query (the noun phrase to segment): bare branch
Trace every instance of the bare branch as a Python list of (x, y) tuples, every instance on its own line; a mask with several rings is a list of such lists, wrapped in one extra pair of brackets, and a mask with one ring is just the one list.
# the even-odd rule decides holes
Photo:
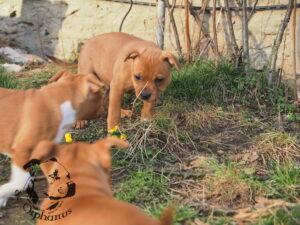
[(190, 61), (190, 48), (191, 44), (190, 42), (189, 25), (189, 13), (188, 0), (186, 0), (184, 1), (185, 13), (185, 25), (186, 31), (185, 29), (186, 43), (186, 57), (187, 61)]
[(227, 20), (229, 31), (231, 42), (233, 48), (233, 52), (235, 56), (237, 56), (239, 52), (239, 50), (236, 40), (234, 31), (233, 26), (231, 14), (231, 12), (229, 8), (229, 4), (228, 0), (224, 0), (226, 10), (226, 14)]
[(270, 58), (270, 70), (268, 80), (268, 85), (270, 85), (270, 87), (273, 83), (273, 78), (276, 72), (276, 64), (278, 53), (279, 48), (283, 38), (283, 35), (288, 24), (290, 19), (294, 3), (294, 0), (289, 0), (288, 6), (284, 19), (281, 24), (278, 31), (276, 38), (274, 41)]
[(179, 38), (177, 27), (175, 21), (174, 16), (173, 14), (176, 2), (176, 0), (173, 0), (172, 7), (170, 7), (169, 0), (164, 0), (169, 13), (170, 18), (170, 22), (172, 25), (173, 30), (175, 38), (176, 43), (177, 51), (180, 56), (182, 56), (182, 52)]
[(216, 0), (213, 0), (213, 37), (215, 48), (214, 47), (215, 52), (215, 56), (217, 59), (218, 61), (219, 57), (218, 41), (217, 35), (216, 14)]
[(297, 64), (296, 57), (296, 28), (297, 6), (297, 0), (294, 0), (293, 20), (292, 34), (293, 42), (293, 64), (294, 82), (294, 93), (295, 99), (297, 102), (300, 96), (298, 96), (297, 85), (297, 79), (296, 62)]
[(246, 75), (248, 76), (249, 62), (249, 38), (248, 25), (247, 8), (247, 0), (243, 0), (242, 5), (242, 25), (243, 33), (242, 37), (243, 41), (243, 61), (245, 64)]

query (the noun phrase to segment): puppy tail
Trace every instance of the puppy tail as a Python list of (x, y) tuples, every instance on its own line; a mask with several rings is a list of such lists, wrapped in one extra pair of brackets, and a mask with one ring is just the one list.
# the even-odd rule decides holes
[(167, 208), (163, 213), (160, 219), (160, 225), (171, 225), (172, 223), (172, 219), (175, 209), (173, 206), (171, 206)]
[(47, 57), (48, 58), (54, 63), (59, 66), (67, 69), (76, 68), (77, 68), (77, 63), (68, 63), (56, 58), (57, 57), (46, 55)]

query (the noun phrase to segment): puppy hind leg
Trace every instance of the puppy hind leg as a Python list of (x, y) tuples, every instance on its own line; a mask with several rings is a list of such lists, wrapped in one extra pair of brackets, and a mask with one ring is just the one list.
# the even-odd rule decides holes
[(31, 177), (29, 173), (25, 171), (14, 163), (12, 163), (11, 166), (11, 174), (10, 181), (4, 185), (0, 186), (0, 207), (4, 207), (6, 205), (8, 198), (12, 196), (17, 193), (17, 192), (26, 190), (27, 187), (30, 182)]

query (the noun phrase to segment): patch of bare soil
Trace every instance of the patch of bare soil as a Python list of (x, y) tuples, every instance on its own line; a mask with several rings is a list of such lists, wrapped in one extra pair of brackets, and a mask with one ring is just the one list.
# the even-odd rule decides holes
[[(168, 115), (154, 121), (146, 122), (139, 121), (139, 112), (134, 112), (133, 118), (122, 120), (123, 128), (129, 136), (129, 140), (133, 145), (125, 152), (120, 154), (125, 164), (114, 168), (112, 172), (113, 184), (118, 183), (123, 177), (128, 176), (128, 169), (133, 165), (145, 166), (149, 159), (156, 159), (155, 167), (158, 171), (163, 168), (165, 173), (170, 179), (168, 183), (168, 189), (171, 194), (174, 204), (193, 207), (203, 214), (214, 211), (229, 212), (235, 211), (251, 207), (258, 203), (256, 190), (247, 182), (239, 178), (242, 171), (233, 169), (229, 171), (223, 170), (223, 175), (215, 172), (222, 167), (223, 163), (229, 160), (240, 163), (240, 169), (254, 167), (258, 171), (266, 170), (267, 161), (271, 157), (278, 160), (299, 157), (299, 147), (296, 140), (292, 140), (289, 136), (268, 133), (264, 130), (265, 125), (254, 119), (250, 121), (238, 112), (227, 112), (219, 108), (199, 108), (190, 112)], [(106, 115), (89, 123), (89, 127), (83, 130), (71, 130), (74, 140), (90, 142), (106, 136)], [(0, 216), (0, 224), (22, 224), (21, 221), (30, 221), (30, 217), (22, 209), (23, 200), (10, 199), (9, 203)], [(0, 171), (4, 171), (4, 175), (0, 178), (2, 183), (9, 178), (8, 162), (1, 158), (0, 165)], [(46, 191), (46, 186), (41, 182), (37, 182), (37, 189)]]
[(19, 72), (14, 73), (10, 73), (10, 76), (12, 76), (16, 78), (25, 78), (32, 77), (39, 74), (47, 72), (52, 72), (53, 70), (53, 68), (46, 64), (44, 65), (28, 66), (30, 67), (26, 70)]
[[(26, 213), (23, 207), (26, 202), (28, 202), (28, 196), (26, 193), (22, 193), (22, 194), (18, 196), (14, 196), (9, 199), (6, 207), (0, 209), (0, 224), (7, 225), (29, 225), (34, 224), (33, 220), (31, 215)], [(3, 184), (9, 181), (10, 173), (10, 162), (7, 158), (0, 154), (0, 169), (1, 173), (0, 180), (0, 184)], [(41, 175), (43, 174), (39, 173), (36, 176), (40, 178), (35, 181), (35, 191), (37, 192), (41, 200), (44, 196), (43, 192), (47, 191), (47, 186), (46, 181)]]

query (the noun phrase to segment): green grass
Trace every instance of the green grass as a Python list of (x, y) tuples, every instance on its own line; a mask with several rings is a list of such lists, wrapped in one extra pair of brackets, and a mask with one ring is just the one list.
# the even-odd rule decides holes
[(18, 87), (19, 81), (15, 78), (11, 76), (6, 75), (6, 72), (4, 68), (0, 65), (0, 87), (5, 88), (12, 89), (16, 89)]
[[(176, 207), (176, 209), (173, 215), (173, 221), (172, 219), (173, 225), (179, 225), (183, 223), (183, 222), (192, 221), (199, 216), (199, 212), (196, 210), (188, 206), (185, 206), (181, 207)], [(153, 203), (153, 205), (149, 206), (145, 209), (145, 212), (154, 217), (159, 219), (163, 213), (164, 211), (168, 209), (168, 206), (165, 205), (167, 204)]]
[[(266, 173), (262, 176), (258, 174), (255, 167), (244, 168), (247, 162), (229, 162), (229, 156), (236, 154), (243, 154), (244, 147), (236, 150), (232, 147), (225, 148), (224, 153), (217, 155), (215, 147), (223, 150), (222, 142), (225, 135), (230, 140), (235, 134), (225, 133), (231, 129), (222, 126), (226, 126), (237, 127), (250, 126), (247, 130), (239, 129), (235, 131), (249, 135), (255, 151), (259, 153), (260, 147), (267, 149), (262, 144), (267, 141), (270, 146), (267, 150), (287, 151), (289, 145), (297, 145), (297, 135), (286, 132), (275, 132), (274, 124), (277, 120), (274, 112), (285, 112), (291, 124), (298, 121), (297, 109), (289, 101), (285, 103), (284, 86), (273, 88), (266, 88), (265, 72), (252, 72), (252, 78), (246, 78), (242, 69), (222, 60), (218, 65), (211, 62), (198, 62), (184, 68), (181, 72), (173, 70), (171, 83), (163, 95), (163, 105), (156, 108), (155, 118), (152, 122), (144, 123), (138, 123), (136, 118), (122, 120), (122, 126), (127, 129), (130, 140), (136, 140), (132, 144), (144, 138), (142, 143), (129, 153), (129, 149), (113, 149), (113, 178), (118, 175), (114, 184), (114, 189), (116, 198), (136, 205), (154, 217), (159, 218), (165, 209), (172, 204), (176, 206), (176, 213), (174, 217), (174, 224), (194, 224), (196, 218), (211, 224), (238, 224), (231, 219), (232, 214), (222, 211), (222, 206), (226, 209), (233, 207), (244, 207), (243, 203), (250, 203), (246, 206), (253, 206), (256, 199), (260, 196), (273, 199), (279, 198), (288, 201), (295, 202), (299, 195), (300, 176), (299, 162), (285, 164), (281, 161), (271, 164), (273, 157), (266, 157)], [(6, 87), (19, 89), (38, 88), (45, 83), (55, 73), (48, 70), (34, 76), (16, 79), (5, 75), (5, 71), (0, 69), (0, 86), (5, 83)], [(73, 141), (91, 142), (106, 136), (106, 118), (90, 121), (88, 128), (81, 130), (72, 130)], [(260, 221), (257, 225), (281, 224), (293, 225), (298, 223), (300, 206), (271, 213)], [(191, 168), (191, 161), (195, 156), (204, 155), (209, 159), (216, 158), (200, 168)], [(253, 115), (261, 110), (269, 111), (268, 123), (262, 122)], [(205, 150), (206, 143), (198, 140), (218, 140), (218, 136), (222, 139), (217, 147), (209, 144), (210, 151)], [(201, 193), (197, 192), (193, 197), (193, 190), (199, 190), (204, 183), (205, 199), (206, 205), (203, 210), (201, 203)], [(126, 109), (131, 109), (134, 95), (126, 95), (123, 103)], [(196, 117), (191, 117), (192, 126), (187, 124), (187, 113), (199, 113), (199, 120), (194, 121)], [(258, 126), (269, 134), (261, 137), (262, 130), (256, 133), (252, 131)], [(140, 110), (141, 102), (137, 101), (134, 107), (135, 112)], [(178, 193), (188, 193), (190, 201), (185, 201), (186, 196)], [(245, 106), (241, 110), (235, 107), (235, 103)], [(201, 119), (209, 120), (202, 123), (203, 128), (199, 130)], [(187, 135), (192, 139), (195, 146), (191, 145)], [(162, 150), (164, 143), (168, 143), (167, 147)], [(212, 108), (212, 112), (203, 109)], [(233, 146), (241, 143), (233, 142)], [(212, 126), (208, 129), (210, 122)], [(213, 111), (218, 108), (223, 109)]]
[[(168, 206), (174, 204), (170, 200), (171, 196), (169, 194), (167, 190), (167, 183), (169, 179), (162, 173), (157, 173), (153, 171), (154, 170), (149, 168), (144, 170), (139, 170), (135, 172), (130, 173), (127, 179), (118, 184), (117, 192), (115, 196), (117, 199), (125, 201), (133, 204), (138, 205), (143, 208), (149, 214), (159, 219), (161, 215), (168, 207)], [(198, 215), (198, 212), (194, 209), (188, 206), (178, 207), (177, 206), (174, 214), (173, 221), (174, 225), (180, 224), (184, 221), (191, 220), (195, 219)]]
[[(268, 87), (266, 77), (268, 71), (259, 72), (252, 70), (250, 71), (251, 75), (250, 77), (246, 77), (242, 68), (236, 68), (235, 65), (225, 60), (223, 60), (216, 64), (210, 61), (208, 62), (200, 61), (185, 67), (180, 71), (173, 70), (171, 82), (163, 95), (167, 103), (172, 102), (187, 102), (191, 104), (198, 102), (205, 104), (219, 105), (223, 106), (237, 103), (253, 109), (259, 109), (259, 111), (263, 111), (268, 110), (273, 113), (280, 111), (281, 112), (289, 113), (292, 120), (298, 119), (296, 117), (298, 109), (293, 105), (290, 97), (288, 97), (288, 101), (286, 103), (285, 88), (285, 84), (281, 84), (277, 87)], [(289, 90), (289, 96), (291, 96), (291, 90)]]
[(147, 205), (153, 202), (164, 202), (168, 199), (167, 194), (166, 184), (169, 179), (162, 173), (158, 174), (151, 169), (146, 169), (144, 170), (139, 170), (135, 172), (129, 174), (128, 178), (120, 183), (118, 186), (118, 191), (116, 194), (117, 199), (140, 205)]
[(35, 88), (39, 88), (43, 85), (47, 84), (49, 78), (51, 78), (54, 74), (52, 71), (50, 72), (43, 72), (35, 75), (31, 77), (20, 78), (19, 80), (19, 84), (18, 88), (21, 89)]
[(280, 210), (274, 213), (271, 213), (260, 221), (257, 225), (299, 225), (300, 223), (300, 205), (292, 208), (287, 208), (284, 210)]
[(290, 201), (298, 201), (296, 200), (300, 198), (300, 170), (299, 166), (289, 163), (288, 163), (284, 165), (280, 165), (276, 163), (274, 163), (269, 173), (271, 178), (267, 181), (268, 193), (267, 195), (273, 198), (279, 198), (284, 199)]
[(49, 78), (53, 76), (55, 74), (54, 71), (50, 71), (42, 72), (31, 77), (27, 77), (21, 78), (18, 79), (12, 76), (7, 75), (7, 73), (4, 68), (0, 66), (0, 87), (11, 89), (22, 89), (35, 88), (39, 88), (43, 85), (47, 84)]

